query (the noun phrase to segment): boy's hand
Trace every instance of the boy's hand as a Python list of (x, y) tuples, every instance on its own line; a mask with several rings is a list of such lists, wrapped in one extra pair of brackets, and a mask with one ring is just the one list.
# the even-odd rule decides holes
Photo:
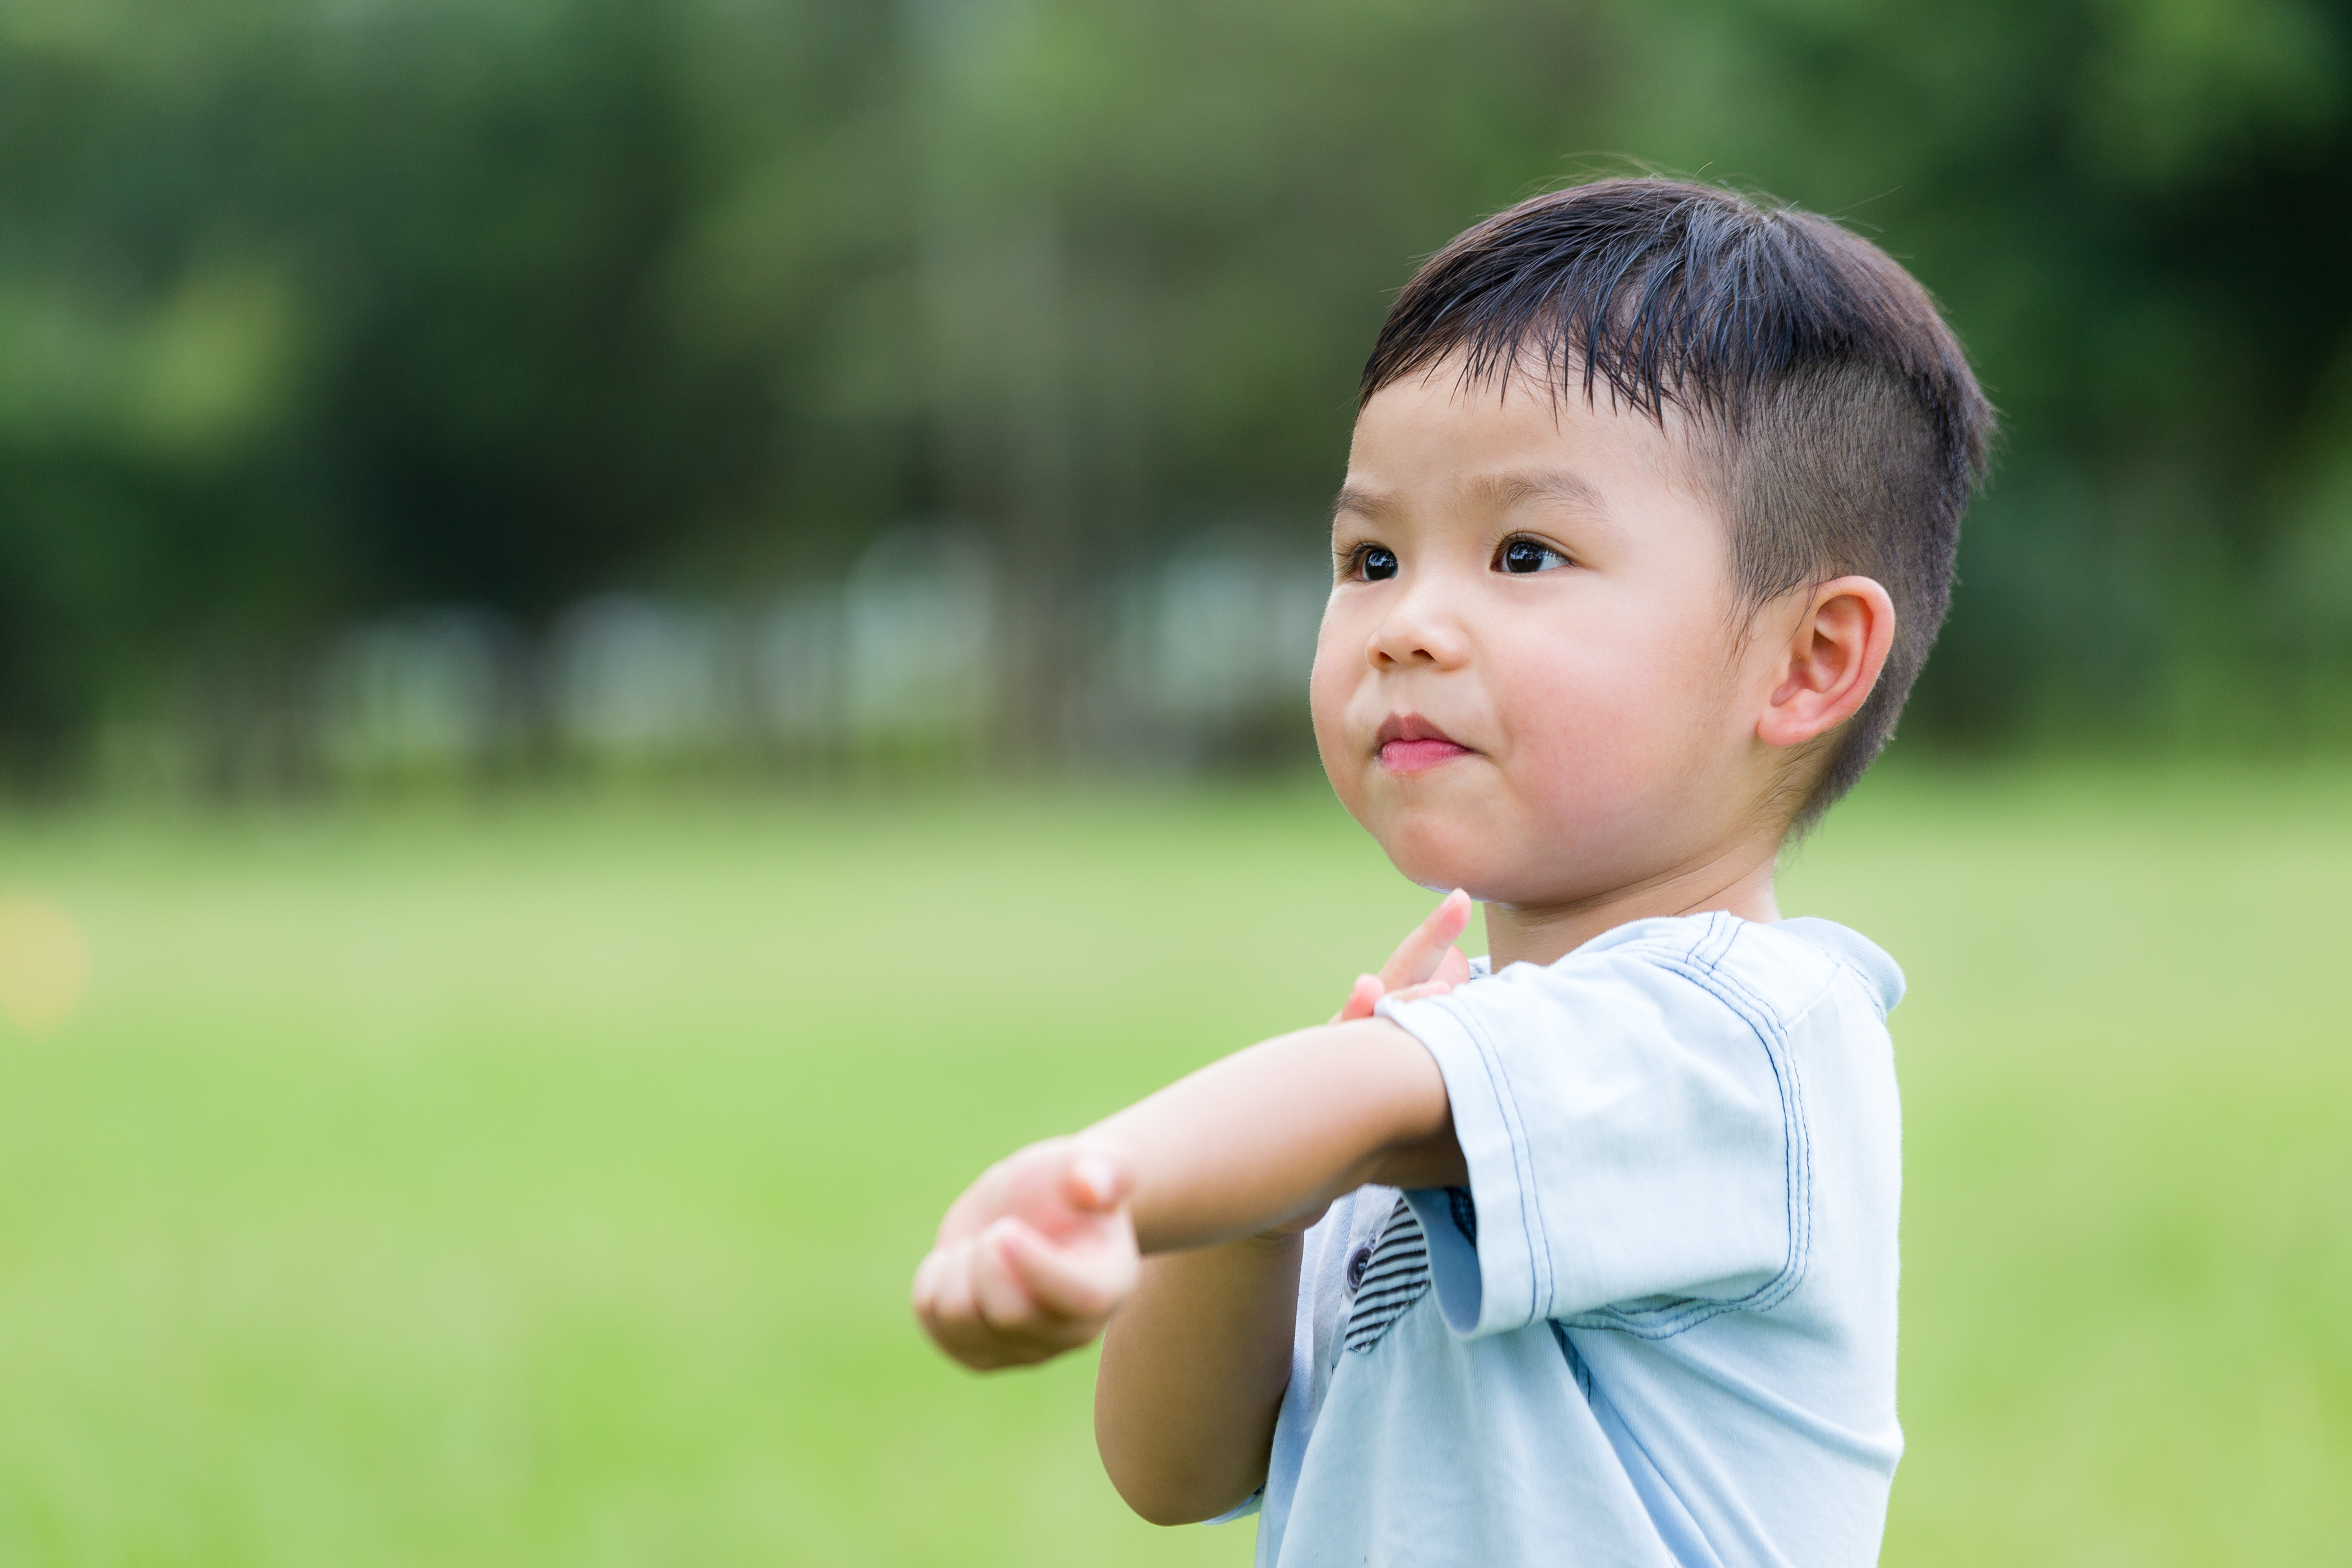
[(1137, 1237), (1126, 1203), (1134, 1179), (1124, 1159), (1065, 1137), (1030, 1145), (992, 1166), (952, 1205), (914, 1279), (911, 1304), (926, 1331), (948, 1355), (978, 1371), (1038, 1363), (1092, 1341), (1134, 1289), (1140, 1267)]
[(1427, 919), (1404, 939), (1378, 974), (1359, 976), (1345, 1004), (1331, 1021), (1336, 1024), (1370, 1017), (1384, 996), (1402, 1001), (1443, 994), (1471, 978), (1468, 959), (1453, 944), (1467, 926), (1473, 903), (1466, 892), (1458, 889), (1447, 895)]

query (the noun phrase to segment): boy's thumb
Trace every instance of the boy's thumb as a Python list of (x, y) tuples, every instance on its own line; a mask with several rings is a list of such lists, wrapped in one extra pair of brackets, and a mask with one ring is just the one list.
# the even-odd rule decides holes
[(1073, 1158), (1066, 1183), (1071, 1199), (1080, 1207), (1097, 1212), (1108, 1212), (1116, 1208), (1128, 1198), (1134, 1177), (1125, 1160), (1102, 1150), (1080, 1150)]

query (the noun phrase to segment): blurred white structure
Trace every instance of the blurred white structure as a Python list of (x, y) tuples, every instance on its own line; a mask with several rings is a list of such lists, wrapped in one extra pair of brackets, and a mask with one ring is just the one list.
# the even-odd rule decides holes
[[(799, 586), (761, 605), (733, 608), (642, 595), (600, 595), (566, 611), (535, 648), (494, 614), (446, 608), (415, 612), (354, 629), (330, 650), (319, 692), (321, 749), (342, 774), (464, 768), (498, 757), (556, 754), (621, 764), (738, 754), (817, 760), (867, 753), (978, 755), (986, 748), (1006, 694), (1004, 598), (990, 558), (973, 535), (949, 527), (901, 529), (876, 540), (843, 582)], [(1329, 574), (1313, 555), (1270, 547), (1259, 534), (1231, 529), (1200, 535), (1158, 566), (1099, 584), (1072, 676), (1070, 742), (1077, 752), (1147, 766), (1185, 768), (1223, 758), (1274, 754), (1306, 742), (1306, 686)]]
[(1307, 749), (1307, 685), (1329, 580), (1328, 568), (1316, 556), (1268, 545), (1259, 534), (1225, 529), (1197, 536), (1162, 563), (1117, 584), (1106, 596), (1102, 659), (1084, 700), (1084, 729), (1087, 748), (1139, 766), (1189, 769), (1209, 763)]
[(829, 746), (839, 740), (845, 724), (845, 671), (846, 665), (844, 595), (836, 586), (795, 590), (778, 598), (757, 618), (752, 630), (751, 666), (760, 723), (785, 748)]
[(736, 631), (730, 618), (716, 611), (631, 595), (609, 595), (587, 601), (565, 615), (556, 627), (551, 647), (552, 710), (559, 733), (569, 747), (585, 754), (617, 760), (643, 760), (721, 749), (743, 735), (746, 703)]
[(865, 741), (976, 740), (986, 732), (999, 697), (994, 584), (987, 556), (971, 536), (950, 529), (931, 528), (894, 531), (877, 540), (861, 557), (845, 590), (842, 622), (844, 717), (851, 738)]
[(331, 648), (324, 663), (320, 695), (320, 744), (330, 766), (347, 773), (455, 770), (478, 765), (495, 754), (511, 733), (515, 719), (513, 675), (519, 640), (506, 622), (486, 612), (435, 607), (355, 628)]
[(1319, 562), (1272, 552), (1243, 536), (1213, 534), (1181, 553), (1156, 575), (1146, 631), (1149, 693), (1156, 707), (1168, 715), (1215, 722), (1244, 717), (1255, 711), (1303, 702), (1322, 612), (1330, 587), (1329, 572)]

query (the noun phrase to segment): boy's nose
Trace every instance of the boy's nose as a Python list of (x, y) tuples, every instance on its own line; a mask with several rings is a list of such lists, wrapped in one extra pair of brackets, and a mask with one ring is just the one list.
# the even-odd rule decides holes
[(1466, 658), (1467, 642), (1460, 618), (1447, 610), (1443, 595), (1435, 584), (1417, 584), (1396, 599), (1373, 632), (1367, 647), (1368, 661), (1377, 669), (1424, 665), (1451, 669)]

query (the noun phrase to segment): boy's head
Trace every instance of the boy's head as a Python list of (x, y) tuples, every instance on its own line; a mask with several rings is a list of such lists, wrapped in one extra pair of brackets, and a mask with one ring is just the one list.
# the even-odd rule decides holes
[(1645, 179), (1602, 182), (1532, 199), (1468, 230), (1432, 258), (1396, 301), (1367, 367), (1347, 483), (1334, 510), (1335, 584), (1312, 687), (1318, 743), (1339, 795), (1411, 876), (1507, 902), (1580, 900), (1808, 824), (1856, 781), (1886, 741), (1948, 607), (1959, 517), (1984, 464), (1993, 416), (1927, 294), (1883, 252), (1823, 219), (1695, 184)]

